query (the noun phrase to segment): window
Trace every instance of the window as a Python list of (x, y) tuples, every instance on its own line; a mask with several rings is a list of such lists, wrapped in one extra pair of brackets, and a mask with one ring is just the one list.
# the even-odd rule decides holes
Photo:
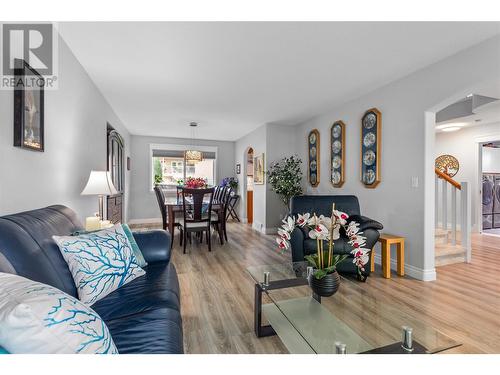
[(212, 151), (203, 151), (203, 160), (200, 162), (187, 162), (184, 157), (184, 153), (183, 146), (171, 146), (172, 149), (158, 149), (152, 148), (152, 186), (159, 183), (168, 189), (174, 190), (177, 185), (179, 180), (184, 180), (189, 177), (200, 177), (206, 179), (209, 186), (215, 185), (215, 172), (216, 152)]

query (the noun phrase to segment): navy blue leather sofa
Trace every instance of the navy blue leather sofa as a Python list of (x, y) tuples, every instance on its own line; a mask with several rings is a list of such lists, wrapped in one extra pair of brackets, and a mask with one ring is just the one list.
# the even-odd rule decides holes
[[(350, 216), (348, 221), (354, 221), (360, 224), (360, 229), (366, 238), (366, 247), (371, 250), (376, 243), (380, 235), (379, 230), (383, 229), (383, 225), (375, 220), (360, 215), (360, 209), (359, 202), (356, 196), (348, 195), (303, 195), (293, 197), (291, 201), (291, 215), (307, 213), (331, 217), (332, 205), (334, 202), (336, 209), (344, 212)], [(291, 241), (292, 258), (294, 262), (299, 261), (303, 261), (305, 255), (315, 254), (317, 250), (316, 241), (309, 238), (307, 234), (302, 230), (297, 228), (292, 232)], [(341, 274), (348, 274), (357, 275), (357, 269), (353, 262), (352, 248), (348, 243), (348, 237), (342, 229), (340, 238), (334, 241), (334, 254), (346, 254), (350, 257), (338, 264), (337, 269)], [(363, 276), (369, 276), (370, 272), (370, 262), (364, 268)]]
[[(148, 265), (145, 269), (146, 274), (134, 280), (108, 295), (91, 306), (104, 320), (120, 353), (183, 353), (183, 338), (178, 277), (174, 266), (170, 261), (170, 235), (162, 230), (133, 233)], [(83, 228), (74, 212), (65, 206), (55, 205), (41, 209), (0, 217), (0, 272), (12, 273), (53, 286), (77, 298), (77, 291), (68, 267), (52, 237), (54, 235), (68, 235)]]

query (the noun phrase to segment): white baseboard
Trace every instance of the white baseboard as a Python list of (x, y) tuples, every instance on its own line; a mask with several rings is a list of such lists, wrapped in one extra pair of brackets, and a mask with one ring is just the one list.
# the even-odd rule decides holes
[[(419, 280), (424, 281), (436, 281), (436, 273), (435, 269), (422, 269), (409, 264), (405, 263), (405, 274)], [(397, 270), (397, 259), (391, 259), (391, 270)], [(375, 264), (381, 265), (381, 254), (375, 254)]]
[(160, 218), (147, 218), (143, 219), (132, 219), (128, 221), (128, 224), (134, 225), (141, 224), (151, 224), (162, 223), (162, 219)]

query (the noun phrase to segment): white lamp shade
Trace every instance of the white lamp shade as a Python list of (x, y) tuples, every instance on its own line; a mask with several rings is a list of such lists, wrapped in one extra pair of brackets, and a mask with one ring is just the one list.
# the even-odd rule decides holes
[(109, 172), (105, 171), (91, 171), (89, 178), (86, 185), (81, 194), (84, 195), (113, 195), (118, 193), (111, 180), (111, 176)]

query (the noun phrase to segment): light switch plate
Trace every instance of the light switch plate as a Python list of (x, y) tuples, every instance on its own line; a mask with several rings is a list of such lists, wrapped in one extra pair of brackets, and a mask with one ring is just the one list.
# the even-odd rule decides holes
[(418, 188), (419, 184), (419, 178), (415, 176), (414, 175), (411, 179), (411, 187), (414, 188)]

